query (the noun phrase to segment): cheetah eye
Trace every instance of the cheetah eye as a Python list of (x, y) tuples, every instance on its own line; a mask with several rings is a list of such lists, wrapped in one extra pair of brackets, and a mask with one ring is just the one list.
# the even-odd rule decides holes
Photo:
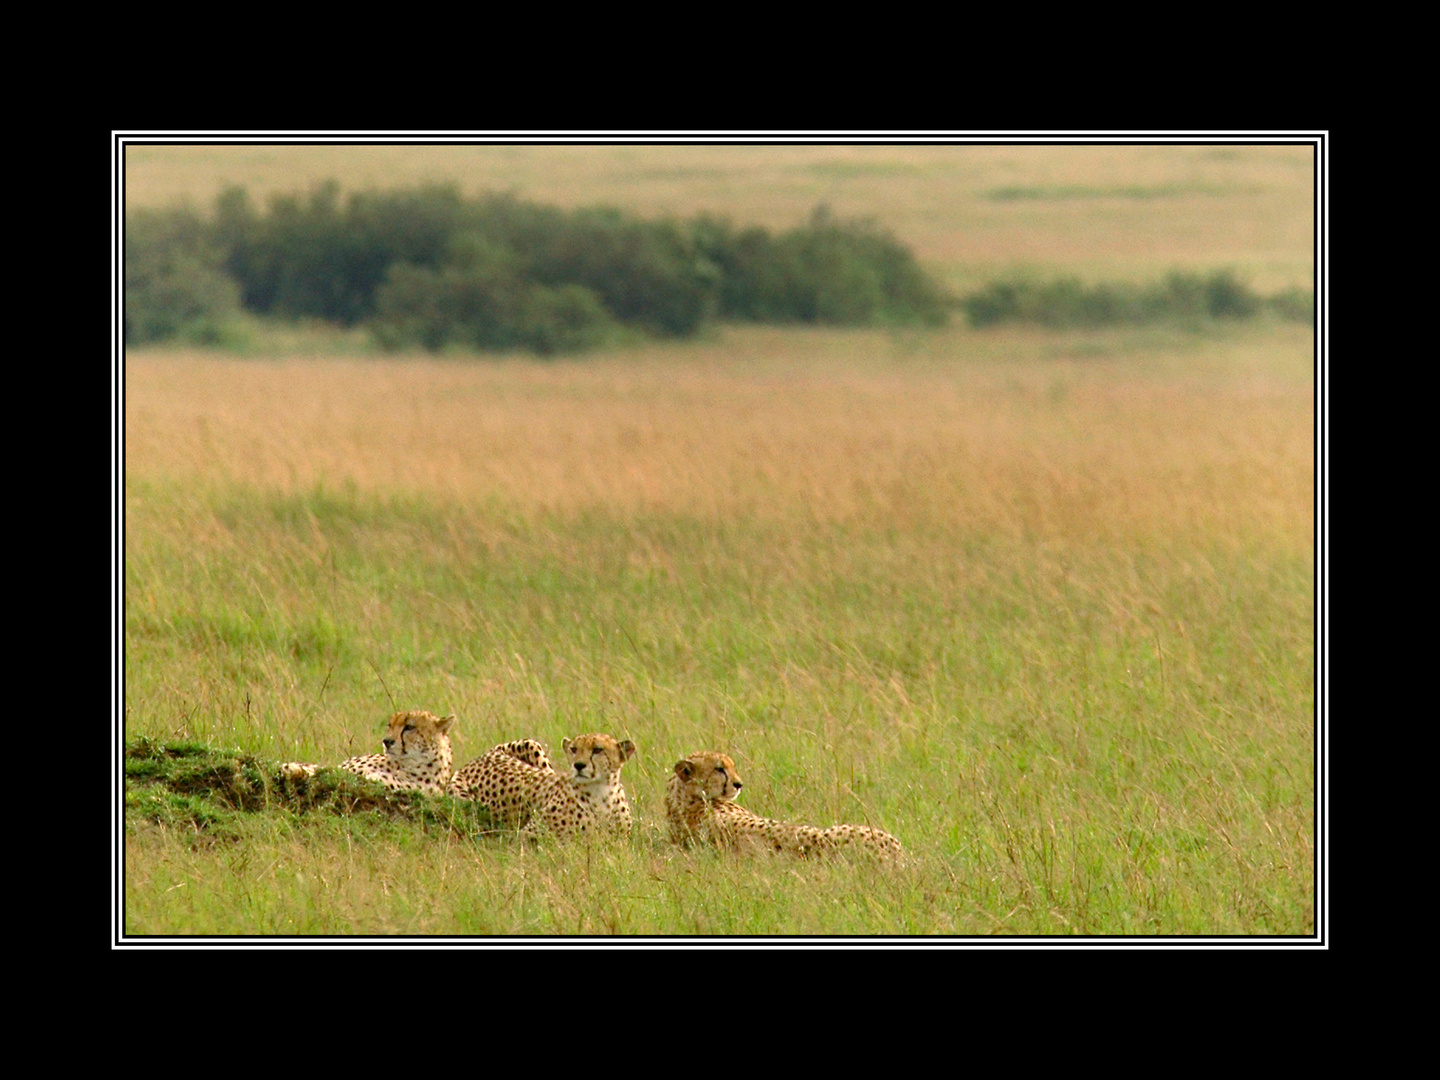
[(717, 766), (715, 771), (723, 775), (726, 775), (726, 771), (724, 767)]
[(603, 748), (597, 747), (592, 750), (592, 757), (603, 753)]
[(415, 726), (407, 724), (402, 728), (402, 734), (415, 730)]

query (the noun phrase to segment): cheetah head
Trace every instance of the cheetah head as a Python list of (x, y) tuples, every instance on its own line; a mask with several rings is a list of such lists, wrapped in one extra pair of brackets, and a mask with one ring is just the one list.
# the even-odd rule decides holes
[(386, 756), (402, 766), (412, 761), (440, 757), (448, 759), (450, 751), (449, 730), (455, 719), (454, 715), (440, 718), (426, 711), (396, 712), (390, 719), (386, 736), (383, 740)]
[(603, 734), (585, 734), (573, 740), (563, 739), (562, 747), (570, 764), (570, 776), (575, 783), (586, 784), (603, 782), (617, 777), (625, 761), (634, 756), (636, 749), (632, 741), (617, 742), (613, 737)]
[(729, 756), (713, 751), (694, 753), (675, 764), (674, 771), (687, 798), (709, 801), (732, 801), (738, 796), (743, 784), (733, 761)]

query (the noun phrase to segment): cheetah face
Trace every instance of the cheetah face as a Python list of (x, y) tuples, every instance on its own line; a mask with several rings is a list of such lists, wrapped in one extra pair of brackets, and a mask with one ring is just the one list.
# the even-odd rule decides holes
[(441, 718), (425, 711), (396, 712), (390, 720), (386, 736), (383, 740), (386, 757), (402, 764), (407, 758), (432, 757), (449, 746), (448, 732), (455, 719), (453, 715)]
[(709, 801), (734, 801), (744, 784), (730, 756), (710, 751), (693, 754), (675, 764), (673, 771), (688, 791)]
[(637, 752), (634, 743), (629, 740), (618, 742), (611, 736), (602, 734), (579, 735), (575, 740), (565, 739), (562, 746), (570, 767), (568, 771), (573, 782), (583, 784), (604, 782), (617, 775), (625, 762)]

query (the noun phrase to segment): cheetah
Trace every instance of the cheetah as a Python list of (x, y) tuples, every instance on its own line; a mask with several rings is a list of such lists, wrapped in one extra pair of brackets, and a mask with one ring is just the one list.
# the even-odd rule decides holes
[(538, 741), (526, 740), (499, 745), (458, 771), (450, 780), (447, 791), (454, 796), (479, 802), (507, 827), (518, 828), (527, 835), (536, 835), (545, 827), (558, 838), (599, 829), (628, 835), (632, 823), (630, 806), (620, 778), (621, 767), (637, 752), (632, 740), (619, 742), (607, 734), (589, 734), (563, 740), (563, 749), (571, 769), (555, 772)]
[(498, 745), (490, 752), (500, 752), (526, 764), (544, 771), (553, 772), (554, 770), (543, 744), (533, 739), (524, 739)]
[[(380, 783), (392, 791), (418, 791), (434, 795), (444, 794), (445, 786), (451, 777), (453, 760), (449, 732), (456, 716), (438, 717), (427, 711), (397, 712), (391, 717), (383, 744), (386, 752), (347, 759), (339, 765), (341, 769)], [(315, 776), (316, 765), (288, 761), (281, 766), (282, 775), (289, 779)]]
[(837, 825), (826, 828), (775, 821), (754, 814), (734, 801), (744, 784), (731, 757), (714, 751), (696, 753), (676, 763), (666, 791), (666, 812), (671, 841), (683, 845), (696, 840), (735, 850), (768, 851), (804, 856), (827, 854), (846, 848), (884, 857), (894, 857), (903, 850), (899, 840), (887, 832), (863, 825)]

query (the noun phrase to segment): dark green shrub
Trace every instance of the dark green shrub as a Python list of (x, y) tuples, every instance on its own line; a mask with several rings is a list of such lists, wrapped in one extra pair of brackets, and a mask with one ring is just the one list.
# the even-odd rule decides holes
[(871, 264), (856, 235), (834, 225), (824, 210), (816, 212), (809, 226), (782, 235), (777, 245), (778, 262), (792, 277), (789, 290), (799, 321), (834, 325), (869, 325), (877, 321), (884, 306), (884, 297), (878, 269)]
[(1315, 320), (1315, 298), (1313, 290), (1305, 290), (1298, 287), (1293, 287), (1270, 298), (1269, 305), (1282, 319), (1314, 325)]
[(484, 350), (501, 350), (517, 346), (517, 329), (527, 286), (515, 273), (514, 261), (506, 251), (475, 238), (465, 238), (462, 257), (455, 264), (436, 269), (404, 263), (392, 266), (377, 295), (374, 331), (382, 346), (393, 349), (417, 344), (435, 352), (449, 344), (461, 344)]
[(442, 263), (456, 234), (464, 231), (474, 211), (453, 187), (435, 186), (410, 191), (353, 193), (341, 206), (338, 184), (331, 182), (314, 189), (306, 199), (282, 194), (271, 198), (267, 215), (254, 212), (243, 189), (230, 189), (217, 202), (217, 232), (228, 243), (227, 269), (241, 285), (245, 307), (258, 313), (295, 317), (317, 317), (351, 327), (375, 314), (376, 295), (390, 268), (400, 263), (437, 268)]
[(1045, 325), (1060, 327), (1067, 326), (1096, 327), (1128, 321), (1127, 316), (1134, 308), (1124, 290), (1112, 285), (1102, 285), (1087, 289), (1077, 279), (1066, 278), (1038, 288), (1028, 303), (1033, 319)]
[(391, 268), (377, 294), (377, 312), (370, 328), (381, 347), (393, 351), (417, 345), (433, 352), (439, 351), (451, 337), (452, 327), (445, 310), (440, 272), (408, 264), (399, 264)]
[(525, 295), (519, 318), (518, 337), (524, 347), (543, 356), (587, 351), (602, 345), (612, 336), (615, 323), (599, 297), (588, 288), (578, 285), (564, 285), (556, 287), (535, 286)]
[(1212, 319), (1244, 319), (1258, 314), (1267, 303), (1230, 271), (1221, 269), (1206, 276), (1178, 272), (1170, 274), (1162, 283), (1144, 287), (1109, 282), (1086, 287), (1076, 278), (1063, 278), (1045, 284), (1026, 279), (995, 282), (961, 300), (960, 304), (972, 326), (979, 328), (1009, 321), (1033, 323), (1054, 328), (1135, 325), (1159, 322), (1194, 323)]
[(1095, 327), (1137, 320), (1144, 306), (1141, 297), (1133, 291), (1113, 284), (1087, 288), (1078, 279), (1064, 278), (1045, 284), (1024, 280), (994, 283), (964, 299), (961, 304), (972, 326), (981, 327), (1009, 321), (1029, 322), (1051, 327)]
[(831, 216), (826, 206), (816, 209), (807, 227), (796, 232), (805, 261), (812, 271), (817, 321), (858, 325), (879, 323), (941, 325), (947, 321), (950, 302), (943, 290), (921, 269), (910, 251), (871, 221), (839, 221)]
[(738, 233), (723, 219), (700, 217), (691, 228), (699, 252), (720, 274), (719, 317), (761, 322), (796, 322), (838, 325), (910, 324), (941, 325), (948, 319), (949, 297), (920, 267), (909, 250), (868, 221), (838, 221), (822, 205), (805, 225), (775, 237), (756, 227)]
[(768, 231), (757, 227), (737, 233), (727, 220), (701, 216), (692, 225), (692, 234), (699, 256), (715, 269), (719, 279), (718, 312), (720, 318), (759, 322), (798, 322), (798, 302), (792, 294), (792, 283), (797, 277), (796, 268), (783, 266), (776, 243)]
[(990, 283), (983, 289), (962, 298), (961, 305), (971, 326), (975, 328), (983, 328), (1005, 322), (1022, 321), (1023, 294), (1028, 291), (1028, 286), (1018, 282), (999, 281)]
[(454, 243), (449, 264), (437, 270), (405, 264), (394, 266), (378, 293), (374, 329), (377, 340), (388, 350), (417, 345), (433, 352), (454, 344), (489, 352), (523, 348), (543, 355), (583, 351), (602, 344), (613, 330), (614, 320), (598, 297), (584, 286), (569, 284), (552, 287), (534, 284), (521, 278), (519, 256), (481, 236), (468, 234)]
[(1222, 270), (1212, 273), (1206, 282), (1206, 302), (1208, 315), (1218, 318), (1248, 318), (1254, 316), (1261, 308), (1264, 301), (1231, 271)]
[(217, 344), (240, 309), (240, 289), (223, 271), (224, 252), (209, 224), (192, 212), (184, 208), (163, 211), (139, 210), (126, 216), (124, 244), (124, 299), (123, 332), (127, 346), (177, 338), (198, 344)]
[(627, 220), (618, 211), (607, 209), (580, 210), (565, 218), (551, 218), (545, 231), (532, 229), (521, 248), (531, 277), (539, 284), (552, 287), (576, 284), (590, 290), (619, 322), (632, 324), (664, 336), (682, 337), (694, 334), (715, 309), (716, 280), (713, 273), (683, 231), (671, 221), (642, 222)]
[(1162, 285), (1147, 290), (1145, 308), (1148, 321), (1157, 321), (1172, 318), (1188, 321), (1200, 320), (1207, 316), (1209, 307), (1208, 292), (1205, 279), (1199, 275), (1191, 273), (1171, 272)]
[[(805, 225), (775, 237), (761, 228), (737, 233), (725, 222), (703, 217), (691, 223), (634, 220), (614, 209), (563, 210), (527, 203), (507, 194), (467, 200), (452, 186), (342, 196), (331, 182), (302, 195), (276, 195), (257, 211), (242, 188), (228, 189), (217, 201), (213, 226), (191, 222), (210, 238), (208, 261), (235, 281), (243, 307), (259, 315), (321, 319), (347, 326), (368, 323), (385, 348), (462, 346), (480, 349), (526, 348), (546, 354), (592, 348), (626, 326), (662, 336), (689, 337), (714, 317), (837, 325), (942, 324), (952, 302), (902, 245), (870, 223), (837, 221), (822, 206)], [(183, 268), (199, 288), (208, 280)]]
[(355, 299), (346, 287), (346, 269), (350, 246), (338, 204), (339, 186), (333, 182), (315, 189), (306, 201), (296, 196), (278, 195), (271, 200), (267, 217), (246, 213), (242, 216), (249, 226), (237, 239), (237, 246), (227, 266), (242, 288), (246, 307), (260, 314), (293, 317), (317, 317), (351, 325), (354, 321)]

